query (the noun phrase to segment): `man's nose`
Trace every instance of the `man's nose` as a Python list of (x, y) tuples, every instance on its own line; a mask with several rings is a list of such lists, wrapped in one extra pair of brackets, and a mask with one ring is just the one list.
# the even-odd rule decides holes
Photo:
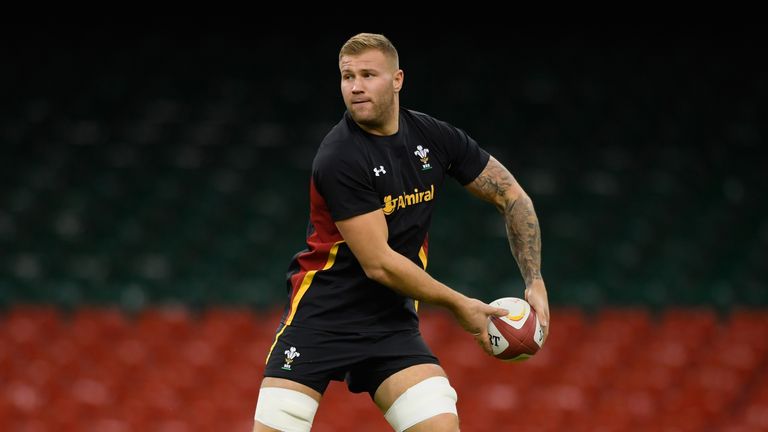
[(359, 78), (355, 78), (353, 82), (352, 88), (352, 92), (355, 93), (360, 93), (364, 91), (362, 86), (362, 82)]

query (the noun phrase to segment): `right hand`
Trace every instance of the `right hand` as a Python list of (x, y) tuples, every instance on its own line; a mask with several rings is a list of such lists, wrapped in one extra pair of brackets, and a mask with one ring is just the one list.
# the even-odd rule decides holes
[(494, 316), (502, 317), (507, 315), (509, 311), (505, 309), (491, 306), (477, 299), (471, 298), (466, 298), (454, 308), (453, 312), (457, 320), (462, 327), (474, 337), (476, 341), (488, 355), (494, 355), (490, 344), (488, 330), (487, 331), (489, 317)]

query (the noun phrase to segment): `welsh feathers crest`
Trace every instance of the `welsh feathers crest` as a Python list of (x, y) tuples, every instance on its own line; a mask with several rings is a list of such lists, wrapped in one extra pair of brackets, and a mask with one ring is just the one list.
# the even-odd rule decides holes
[(291, 370), (291, 364), (296, 358), (300, 357), (300, 353), (296, 350), (296, 348), (292, 346), (290, 349), (284, 351), (285, 357), (285, 361), (283, 366), (282, 369), (287, 370)]
[(417, 149), (414, 153), (420, 160), (422, 164), (422, 171), (428, 170), (432, 168), (430, 164), (428, 163), (429, 159), (428, 155), (429, 149), (422, 146), (418, 144)]

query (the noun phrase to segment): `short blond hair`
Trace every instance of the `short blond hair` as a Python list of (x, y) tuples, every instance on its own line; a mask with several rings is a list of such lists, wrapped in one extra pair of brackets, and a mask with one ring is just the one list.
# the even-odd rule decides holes
[(359, 33), (345, 42), (339, 53), (339, 61), (341, 61), (342, 56), (349, 55), (355, 56), (372, 49), (380, 51), (388, 58), (393, 61), (395, 69), (399, 69), (399, 56), (397, 51), (391, 41), (382, 34), (366, 33)]

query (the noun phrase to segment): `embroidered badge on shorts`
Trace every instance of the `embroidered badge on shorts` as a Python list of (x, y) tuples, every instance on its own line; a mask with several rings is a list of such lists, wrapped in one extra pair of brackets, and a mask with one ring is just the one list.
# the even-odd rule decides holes
[(293, 345), (292, 347), (284, 352), (285, 356), (285, 361), (282, 367), (283, 370), (292, 370), (291, 365), (296, 358), (300, 357), (300, 354)]

